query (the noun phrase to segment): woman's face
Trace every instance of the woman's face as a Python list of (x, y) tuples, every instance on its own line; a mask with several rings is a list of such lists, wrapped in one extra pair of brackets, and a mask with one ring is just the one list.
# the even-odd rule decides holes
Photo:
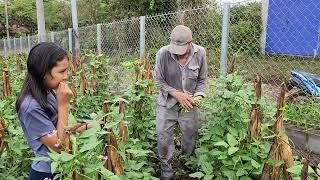
[(58, 87), (59, 83), (67, 80), (68, 78), (67, 72), (69, 67), (69, 63), (67, 57), (66, 57), (60, 61), (57, 62), (56, 66), (54, 66), (51, 70), (51, 71), (46, 73), (44, 81), (45, 81), (45, 85), (46, 85), (48, 89), (52, 89), (56, 90)]

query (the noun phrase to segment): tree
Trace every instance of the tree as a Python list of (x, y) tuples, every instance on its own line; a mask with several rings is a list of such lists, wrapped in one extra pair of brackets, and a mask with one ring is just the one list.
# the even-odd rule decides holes
[[(36, 34), (37, 28), (36, 4), (35, 1), (25, 0), (8, 0), (8, 8), (10, 31), (10, 36), (18, 36), (22, 33), (23, 34)], [(69, 5), (66, 1), (58, 0), (46, 0), (44, 1), (46, 28), (47, 31), (54, 31), (66, 29), (71, 26), (70, 9)], [(0, 15), (0, 36), (2, 39), (5, 35), (5, 29), (2, 29), (5, 27), (4, 14), (2, 13)], [(0, 12), (5, 12), (4, 11), (4, 6), (2, 3), (0, 7)], [(23, 31), (20, 30), (23, 29)]]

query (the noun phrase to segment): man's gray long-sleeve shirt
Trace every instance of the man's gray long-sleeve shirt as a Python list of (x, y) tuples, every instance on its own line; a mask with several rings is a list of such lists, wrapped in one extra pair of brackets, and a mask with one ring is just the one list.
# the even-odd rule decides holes
[(157, 104), (161, 106), (165, 106), (169, 108), (173, 107), (178, 101), (168, 93), (174, 91), (189, 92), (195, 96), (205, 96), (205, 89), (207, 85), (207, 70), (206, 53), (204, 48), (195, 44), (192, 44), (191, 52), (187, 60), (185, 65), (180, 65), (178, 62), (177, 55), (171, 54), (168, 50), (168, 46), (162, 47), (158, 52), (156, 57), (155, 74), (154, 81), (155, 79), (155, 85), (159, 88), (159, 92), (157, 100)]

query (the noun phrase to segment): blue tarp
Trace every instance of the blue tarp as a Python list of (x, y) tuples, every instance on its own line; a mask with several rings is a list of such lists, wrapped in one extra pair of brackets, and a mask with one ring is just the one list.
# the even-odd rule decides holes
[(266, 49), (265, 49), (267, 53), (280, 54), (298, 55), (307, 56), (320, 56), (320, 0), (269, 0), (268, 15), (267, 26)]

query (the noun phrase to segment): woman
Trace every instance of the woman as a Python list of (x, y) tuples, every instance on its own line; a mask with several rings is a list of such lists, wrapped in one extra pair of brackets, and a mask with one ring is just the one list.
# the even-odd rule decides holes
[[(58, 152), (62, 149), (59, 143), (63, 138), (63, 129), (68, 125), (68, 116), (70, 103), (70, 99), (73, 95), (71, 90), (65, 82), (68, 78), (67, 74), (69, 63), (67, 53), (65, 50), (53, 43), (42, 42), (33, 47), (30, 51), (27, 62), (27, 75), (19, 96), (16, 102), (16, 109), (27, 143), (34, 153), (36, 157), (48, 157), (49, 148)], [(39, 161), (33, 161), (29, 176), (29, 180), (46, 179), (53, 179), (54, 176), (51, 171), (51, 162)]]

